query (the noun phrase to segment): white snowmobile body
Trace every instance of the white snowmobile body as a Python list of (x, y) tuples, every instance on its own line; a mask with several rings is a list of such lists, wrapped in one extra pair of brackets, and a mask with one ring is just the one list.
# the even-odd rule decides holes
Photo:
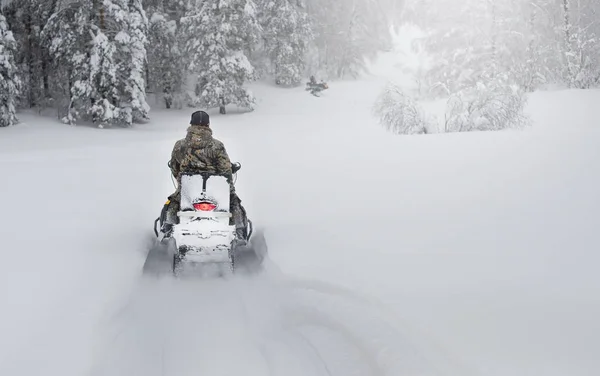
[[(159, 244), (150, 251), (144, 267), (145, 272), (164, 274), (167, 270), (178, 276), (188, 275), (201, 276), (221, 276), (230, 274), (240, 267), (255, 267), (261, 264), (266, 252), (266, 243), (262, 234), (255, 234), (258, 238), (246, 244), (237, 239), (230, 209), (230, 186), (225, 176), (204, 173), (195, 175), (185, 174), (181, 175), (181, 189), (180, 210), (177, 214), (180, 222), (167, 234), (158, 231), (154, 222)], [(248, 234), (252, 234), (251, 224), (249, 220)], [(164, 215), (156, 221), (164, 220)]]
[(225, 176), (205, 175), (183, 175), (181, 179), (181, 206), (178, 214), (179, 223), (173, 227), (172, 235), (184, 260), (191, 262), (212, 263), (232, 263), (231, 252), (235, 238), (235, 226), (230, 225), (231, 214), (230, 209), (230, 187)]

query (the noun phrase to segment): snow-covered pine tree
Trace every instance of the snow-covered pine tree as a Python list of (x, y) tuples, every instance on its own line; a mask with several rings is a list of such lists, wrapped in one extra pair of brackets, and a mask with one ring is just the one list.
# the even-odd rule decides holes
[(116, 47), (107, 34), (111, 22), (107, 18), (108, 8), (113, 5), (110, 1), (93, 0), (61, 3), (56, 12), (49, 20), (43, 32), (43, 37), (52, 57), (59, 86), (67, 97), (66, 107), (62, 113), (62, 120), (73, 125), (80, 119), (89, 119), (99, 126), (113, 123), (118, 114), (118, 91), (117, 70), (115, 58)]
[(255, 5), (252, 0), (194, 0), (189, 15), (181, 19), (183, 41), (183, 52), (189, 62), (188, 69), (195, 76), (196, 82), (194, 105), (210, 108), (220, 107), (221, 113), (225, 113), (225, 106), (229, 104), (235, 104), (241, 107), (252, 109), (255, 102), (254, 96), (244, 87), (244, 83), (255, 78), (254, 69), (248, 58), (248, 54), (257, 42), (260, 35), (260, 27), (257, 20)]
[(170, 11), (162, 1), (149, 8), (147, 12), (150, 18), (149, 24), (148, 65), (148, 80), (155, 93), (161, 93), (166, 108), (171, 108), (176, 97), (182, 94), (183, 84), (185, 74), (185, 64), (179, 48), (178, 38), (178, 23), (179, 19), (172, 19), (173, 15), (177, 16), (177, 12)]
[(38, 10), (40, 5), (36, 0), (16, 0), (9, 3), (3, 11), (6, 19), (11, 28), (14, 37), (16, 41), (17, 48), (15, 52), (15, 58), (19, 69), (18, 73), (22, 80), (23, 88), (18, 99), (20, 105), (28, 107), (33, 107), (38, 104), (39, 96), (38, 85), (40, 77), (40, 69), (39, 64), (40, 60), (39, 31), (41, 27)]
[(66, 110), (63, 117), (64, 121), (72, 124), (82, 118), (90, 119), (100, 127), (107, 125), (130, 125), (135, 121), (146, 117), (148, 109), (145, 97), (145, 83), (143, 75), (145, 59), (145, 17), (139, 0), (94, 0), (89, 1), (61, 2), (43, 30), (43, 39), (53, 59), (56, 78), (67, 98)]
[(304, 9), (288, 0), (259, 0), (258, 4), (260, 11), (260, 21), (263, 31), (264, 47), (271, 64), (271, 70), (275, 77), (277, 84), (287, 86), (299, 84), (302, 80), (306, 64), (307, 50), (313, 36), (308, 17)]
[(134, 122), (147, 119), (150, 108), (146, 101), (146, 83), (145, 79), (146, 49), (148, 30), (148, 21), (141, 0), (113, 0), (114, 6), (109, 8), (116, 23), (122, 25), (114, 38), (118, 49), (116, 57), (118, 68), (118, 75), (120, 84), (119, 93), (119, 114), (120, 122), (126, 125), (130, 125)]
[(120, 122), (122, 118), (118, 107), (120, 98), (119, 91), (121, 84), (118, 73), (119, 69), (117, 55), (118, 47), (115, 38), (125, 25), (125, 15), (120, 12), (119, 5), (115, 4), (115, 0), (94, 0), (91, 9), (93, 22), (90, 26), (90, 33), (92, 37), (89, 61), (90, 65), (89, 82), (91, 94), (91, 107), (88, 112), (92, 115), (92, 121), (100, 127)]
[(16, 43), (11, 31), (9, 29), (5, 18), (0, 11), (0, 127), (12, 126), (18, 122), (16, 114), (16, 100), (20, 84), (17, 74), (17, 67), (15, 63), (14, 54), (16, 47)]
[(62, 3), (57, 6), (57, 11), (49, 19), (41, 35), (43, 45), (47, 48), (51, 59), (54, 76), (52, 81), (52, 90), (57, 98), (59, 118), (66, 123), (73, 124), (81, 117), (88, 114), (90, 106), (89, 100), (92, 90), (92, 83), (90, 79), (90, 54), (89, 47), (91, 32), (92, 4), (88, 3)]

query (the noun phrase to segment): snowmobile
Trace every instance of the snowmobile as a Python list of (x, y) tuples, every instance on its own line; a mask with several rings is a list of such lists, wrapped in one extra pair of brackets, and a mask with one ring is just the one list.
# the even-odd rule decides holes
[[(237, 273), (260, 273), (267, 251), (266, 242), (262, 231), (254, 231), (252, 222), (248, 219), (245, 239), (241, 239), (236, 233), (235, 225), (231, 225), (230, 198), (230, 187), (226, 176), (203, 172), (205, 173), (182, 173), (180, 207), (177, 224), (165, 227), (165, 222), (169, 201), (164, 205), (160, 216), (154, 221), (155, 244), (150, 250), (143, 268), (143, 274), (159, 276), (168, 274), (177, 277), (197, 276), (204, 277), (221, 277)], [(232, 166), (235, 175), (242, 166), (237, 163)]]
[(327, 84), (323, 81), (319, 82), (318, 84), (312, 75), (310, 81), (306, 83), (306, 87), (307, 86), (305, 90), (310, 92), (313, 95), (318, 97), (319, 95), (318, 94), (323, 91), (329, 88)]

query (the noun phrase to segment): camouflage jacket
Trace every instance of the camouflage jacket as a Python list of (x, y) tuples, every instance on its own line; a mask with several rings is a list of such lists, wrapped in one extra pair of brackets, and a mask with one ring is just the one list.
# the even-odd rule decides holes
[(222, 142), (212, 137), (212, 131), (209, 127), (201, 126), (190, 126), (184, 139), (177, 141), (173, 149), (170, 162), (170, 167), (174, 177), (180, 182), (180, 173), (185, 171), (190, 172), (207, 172), (225, 175), (231, 183), (232, 169), (231, 162)]

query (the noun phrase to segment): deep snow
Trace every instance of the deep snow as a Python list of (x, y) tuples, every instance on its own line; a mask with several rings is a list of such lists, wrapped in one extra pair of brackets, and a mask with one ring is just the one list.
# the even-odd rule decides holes
[(128, 130), (69, 127), (35, 115), (22, 115), (23, 125), (0, 130), (0, 167), (3, 213), (0, 276), (0, 375), (164, 374), (253, 375), (434, 375), (597, 375), (600, 371), (600, 300), (599, 251), (600, 165), (599, 90), (543, 92), (532, 94), (528, 108), (535, 122), (532, 130), (419, 136), (392, 136), (379, 126), (369, 111), (384, 82), (376, 78), (356, 82), (334, 82), (322, 98), (314, 98), (301, 89), (285, 90), (263, 85), (253, 87), (262, 100), (255, 112), (212, 117), (215, 136), (224, 142), (232, 159), (243, 163), (236, 187), (251, 218), (265, 228), (273, 263), (268, 274), (258, 280), (183, 284), (140, 282), (139, 277), (153, 222), (172, 187), (167, 164), (173, 143), (183, 136), (191, 111), (154, 111), (151, 123)]

